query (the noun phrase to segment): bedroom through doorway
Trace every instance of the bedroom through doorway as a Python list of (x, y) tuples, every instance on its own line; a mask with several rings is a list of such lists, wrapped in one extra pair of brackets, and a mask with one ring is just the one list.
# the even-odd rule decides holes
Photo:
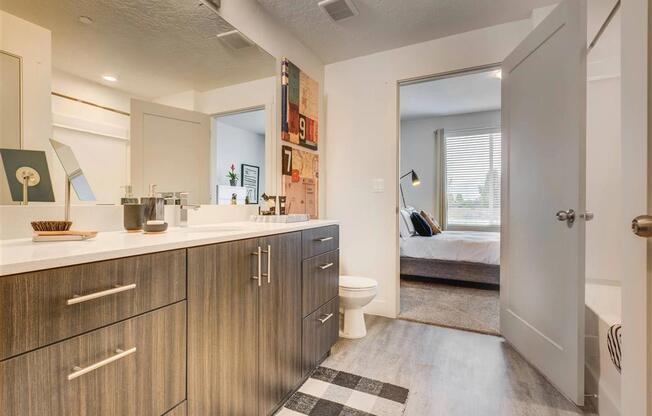
[(400, 147), (399, 180), (400, 319), (494, 335), (499, 335), (500, 295), (500, 231), (501, 137), (501, 68), (496, 65), (400, 84)]

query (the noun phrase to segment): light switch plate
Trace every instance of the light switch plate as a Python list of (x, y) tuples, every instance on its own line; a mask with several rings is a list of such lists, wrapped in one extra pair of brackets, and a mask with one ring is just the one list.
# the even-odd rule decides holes
[(384, 192), (385, 188), (385, 183), (384, 179), (380, 178), (374, 178), (372, 181), (372, 192), (376, 193), (380, 193)]

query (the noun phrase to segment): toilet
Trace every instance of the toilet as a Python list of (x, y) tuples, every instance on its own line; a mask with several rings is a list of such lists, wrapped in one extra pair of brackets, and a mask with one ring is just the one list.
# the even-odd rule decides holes
[(378, 284), (374, 279), (356, 276), (346, 276), (344, 275), (339, 277), (339, 287), (340, 309), (342, 316), (340, 322), (340, 329), (339, 333), (340, 337), (353, 339), (365, 337), (366, 333), (366, 328), (362, 308), (372, 301), (376, 297)]

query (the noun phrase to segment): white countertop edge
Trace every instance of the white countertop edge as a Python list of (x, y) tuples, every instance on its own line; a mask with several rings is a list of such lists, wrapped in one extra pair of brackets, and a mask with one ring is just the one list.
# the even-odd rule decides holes
[[(286, 233), (339, 224), (337, 220), (311, 220), (306, 222), (286, 223), (265, 223), (245, 222), (212, 224), (193, 227), (189, 229), (235, 225), (244, 226), (251, 225), (251, 229), (234, 231), (202, 232), (200, 236), (191, 238), (179, 228), (171, 229), (166, 233), (158, 235), (131, 234), (131, 236), (144, 240), (149, 240), (141, 244), (119, 247), (112, 245), (98, 248), (88, 252), (86, 244), (91, 243), (101, 243), (111, 237), (123, 237), (129, 234), (123, 231), (105, 232), (100, 233), (94, 239), (86, 241), (52, 242), (32, 242), (31, 239), (0, 240), (0, 248), (3, 252), (0, 259), (0, 276), (5, 276), (114, 259), (206, 245)], [(60, 249), (60, 255), (40, 257), (36, 255), (28, 256), (38, 247), (47, 245), (49, 249), (55, 248)], [(172, 236), (174, 231), (181, 238), (177, 241), (170, 241), (158, 242), (156, 238)]]

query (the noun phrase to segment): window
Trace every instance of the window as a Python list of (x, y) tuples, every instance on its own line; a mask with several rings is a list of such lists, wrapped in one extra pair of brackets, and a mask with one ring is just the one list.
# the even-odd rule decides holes
[(474, 228), (478, 229), (495, 228), (500, 226), (500, 195), (501, 173), (501, 134), (499, 128), (487, 129), (462, 130), (446, 132), (443, 147), (444, 168), (443, 183), (445, 200), (443, 205), (446, 224), (448, 229), (463, 228)]

